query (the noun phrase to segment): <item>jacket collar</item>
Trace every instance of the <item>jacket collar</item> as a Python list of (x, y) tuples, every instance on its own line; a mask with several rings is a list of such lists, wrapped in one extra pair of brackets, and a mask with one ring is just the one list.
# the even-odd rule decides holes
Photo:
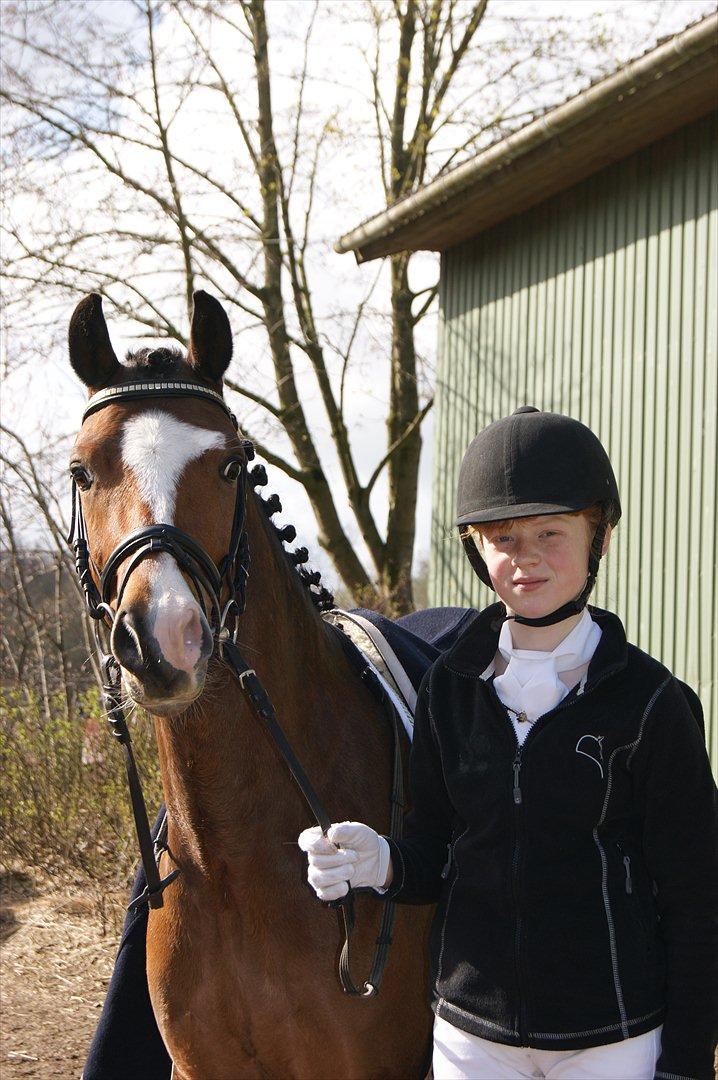
[[(495, 603), (478, 613), (442, 658), (444, 666), (455, 673), (475, 678), (480, 677), (493, 660), (497, 651), (499, 635), (503, 619), (504, 609), (502, 603)], [(609, 673), (620, 670), (627, 665), (628, 649), (625, 632), (620, 619), (613, 613), (588, 605), (590, 616), (601, 627), (602, 635), (588, 668), (586, 686)]]

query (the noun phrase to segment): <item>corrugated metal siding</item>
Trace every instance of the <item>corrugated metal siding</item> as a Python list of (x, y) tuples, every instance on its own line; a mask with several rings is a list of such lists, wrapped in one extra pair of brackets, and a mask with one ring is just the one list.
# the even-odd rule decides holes
[(575, 416), (592, 427), (609, 451), (618, 480), (624, 514), (599, 578), (593, 602), (616, 611), (624, 621), (629, 639), (659, 659), (697, 690), (704, 705), (714, 768), (718, 769), (717, 541), (718, 291), (718, 114), (713, 114), (590, 178), (566, 192), (446, 253), (442, 261), (442, 277), (432, 550), (429, 587), (431, 604), (484, 605), (493, 597), (471, 573), (452, 525), (457, 468), (467, 443), (484, 425), (526, 403)]

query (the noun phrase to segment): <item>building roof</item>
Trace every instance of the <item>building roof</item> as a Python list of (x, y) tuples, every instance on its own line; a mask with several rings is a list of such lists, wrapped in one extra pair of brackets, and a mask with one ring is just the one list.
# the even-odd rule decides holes
[(718, 107), (718, 13), (713, 13), (668, 39), (515, 132), (343, 235), (334, 248), (339, 253), (354, 251), (358, 263), (402, 251), (429, 250), (442, 251), (538, 203)]

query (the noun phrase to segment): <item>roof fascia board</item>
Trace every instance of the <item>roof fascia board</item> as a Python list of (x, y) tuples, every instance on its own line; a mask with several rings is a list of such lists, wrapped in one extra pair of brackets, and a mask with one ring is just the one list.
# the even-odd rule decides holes
[[(718, 46), (718, 11), (670, 39), (521, 129), (489, 147), (455, 169), (390, 207), (342, 237), (335, 246), (337, 253), (354, 252), (359, 263), (401, 250), (437, 249), (438, 245), (410, 242), (418, 219), (426, 221), (432, 213), (441, 210), (444, 217), (449, 211), (448, 204), (483, 183), (490, 183), (493, 175), (531, 155), (537, 160), (541, 149), (555, 143), (559, 137), (598, 118), (600, 113), (622, 108), (639, 109), (643, 97), (654, 98), (656, 82), (674, 71), (679, 78), (681, 68), (697, 67), (704, 79), (716, 78), (715, 58), (706, 65), (701, 63), (704, 55)], [(399, 231), (405, 232), (400, 243), (391, 240)], [(508, 208), (504, 217), (516, 211)]]

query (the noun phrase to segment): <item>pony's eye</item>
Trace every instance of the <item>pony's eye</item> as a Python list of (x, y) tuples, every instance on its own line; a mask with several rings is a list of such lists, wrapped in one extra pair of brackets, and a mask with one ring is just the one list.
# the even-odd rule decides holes
[(72, 464), (70, 467), (70, 473), (75, 483), (79, 489), (84, 491), (89, 489), (92, 483), (92, 478), (87, 469), (83, 466), (79, 464)]
[(221, 477), (231, 483), (236, 482), (239, 476), (241, 470), (242, 464), (241, 460), (237, 458), (232, 458), (221, 467), (220, 471)]

